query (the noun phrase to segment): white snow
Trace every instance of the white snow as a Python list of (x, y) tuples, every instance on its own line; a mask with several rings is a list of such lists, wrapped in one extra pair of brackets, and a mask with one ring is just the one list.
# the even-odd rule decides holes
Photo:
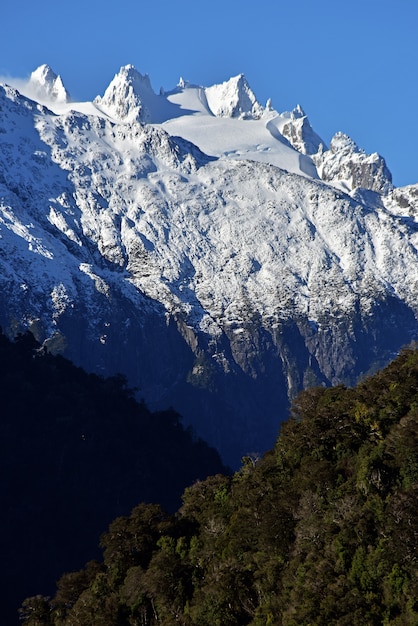
[(311, 158), (294, 149), (279, 131), (284, 122), (282, 116), (269, 107), (264, 108), (258, 103), (245, 78), (242, 74), (224, 83), (207, 88), (191, 85), (182, 79), (173, 91), (159, 94), (154, 93), (148, 75), (142, 75), (131, 65), (124, 66), (114, 77), (103, 96), (97, 96), (93, 102), (71, 102), (60, 78), (46, 64), (33, 72), (28, 84), (19, 83), (19, 90), (29, 97), (34, 97), (59, 116), (73, 111), (108, 119), (116, 123), (130, 123), (136, 121), (162, 126), (171, 136), (179, 136), (195, 144), (206, 154), (234, 159), (248, 159), (272, 164), (290, 172), (317, 178), (316, 168)]
[[(393, 292), (418, 313), (418, 243), (414, 224), (402, 215), (400, 196), (394, 192), (375, 204), (372, 196), (349, 197), (319, 180), (312, 158), (296, 150), (280, 132), (286, 123), (305, 118), (302, 109), (281, 115), (270, 107), (260, 110), (240, 78), (212, 90), (182, 82), (174, 91), (155, 95), (149, 79), (127, 65), (114, 79), (105, 94), (93, 103), (69, 103), (58, 97), (46, 109), (20, 96), (13, 89), (0, 87), (0, 100), (5, 112), (0, 122), (0, 228), (3, 276), (19, 285), (35, 282), (50, 297), (54, 325), (62, 312), (76, 297), (78, 280), (88, 294), (95, 290), (111, 298), (112, 288), (111, 271), (92, 260), (91, 247), (95, 246), (103, 262), (114, 268), (114, 280), (136, 289), (163, 304), (170, 315), (180, 311), (187, 323), (215, 338), (223, 331), (246, 336), (245, 323), (256, 311), (266, 328), (276, 328), (288, 315), (303, 315), (319, 326), (324, 315), (346, 315), (359, 306), (366, 313), (377, 294)], [(332, 143), (340, 159), (344, 160), (347, 140)], [(417, 196), (409, 189), (407, 196), (411, 212), (418, 209)], [(184, 141), (195, 143), (202, 153)]]
[(237, 117), (247, 119), (258, 119), (263, 113), (263, 109), (256, 99), (243, 74), (241, 74), (221, 84), (211, 86), (205, 89), (205, 94), (208, 105), (213, 114), (219, 117)]

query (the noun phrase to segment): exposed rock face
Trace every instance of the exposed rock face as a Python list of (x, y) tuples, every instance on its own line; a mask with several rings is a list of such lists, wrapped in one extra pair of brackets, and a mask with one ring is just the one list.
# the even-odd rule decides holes
[(321, 138), (313, 131), (307, 116), (299, 104), (295, 109), (288, 114), (281, 114), (288, 119), (282, 126), (281, 131), (283, 135), (290, 143), (294, 148), (302, 154), (309, 155), (314, 155), (325, 148), (325, 145)]
[(320, 151), (314, 158), (320, 176), (324, 181), (333, 182), (339, 181), (349, 191), (359, 188), (369, 189), (386, 195), (392, 188), (392, 177), (384, 159), (376, 153), (368, 155), (357, 146), (355, 142), (346, 135), (340, 132), (333, 136), (328, 151)]

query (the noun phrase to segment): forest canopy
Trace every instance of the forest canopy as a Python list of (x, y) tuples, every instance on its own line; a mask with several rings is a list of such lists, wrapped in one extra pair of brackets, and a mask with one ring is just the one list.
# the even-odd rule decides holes
[(184, 491), (182, 505), (175, 514), (169, 514), (156, 504), (138, 504), (130, 514), (114, 520), (101, 538), (102, 559), (89, 563), (80, 571), (62, 575), (54, 597), (35, 596), (26, 599), (20, 612), (25, 626), (44, 625), (190, 625), (203, 626), (418, 625), (418, 351), (408, 348), (384, 370), (360, 383), (356, 388), (313, 388), (301, 393), (294, 403), (289, 420), (283, 425), (275, 447), (260, 459), (248, 457), (233, 476), (218, 474), (192, 484)]

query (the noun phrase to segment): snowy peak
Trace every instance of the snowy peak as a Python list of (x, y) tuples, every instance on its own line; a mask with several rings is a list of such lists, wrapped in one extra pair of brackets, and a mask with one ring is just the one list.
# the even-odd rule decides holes
[[(148, 74), (143, 75), (130, 64), (122, 67), (110, 83), (103, 96), (97, 96), (92, 104), (71, 102), (71, 110), (106, 118), (110, 117), (113, 122), (161, 125), (171, 135), (195, 144), (203, 153), (216, 157), (265, 162), (285, 170), (315, 179), (319, 177), (350, 194), (360, 187), (387, 195), (393, 188), (391, 175), (383, 158), (376, 153), (368, 155), (348, 136), (340, 132), (332, 138), (329, 149), (313, 129), (305, 112), (299, 104), (290, 112), (277, 113), (269, 100), (265, 108), (261, 106), (242, 73), (222, 83), (206, 87), (191, 84), (182, 78), (174, 90), (166, 92), (162, 89), (158, 95), (154, 92)], [(21, 93), (49, 107), (58, 115), (68, 113), (70, 97), (60, 77), (47, 65), (42, 65), (33, 72), (29, 80), (15, 85)]]
[(60, 76), (56, 74), (48, 65), (44, 64), (36, 69), (31, 75), (29, 82), (29, 86), (36, 96), (41, 100), (51, 101), (59, 103), (68, 103), (70, 100), (70, 95), (64, 85)]
[(218, 117), (230, 117), (248, 119), (257, 119), (261, 117), (263, 113), (263, 108), (258, 102), (244, 75), (241, 74), (221, 84), (217, 84), (205, 89), (208, 105), (213, 114)]
[(145, 123), (150, 121), (151, 114), (146, 104), (147, 100), (156, 96), (152, 88), (150, 81), (149, 76), (140, 74), (133, 65), (127, 65), (122, 67), (112, 80), (102, 97), (97, 96), (93, 102), (106, 113), (112, 117), (125, 122), (139, 121)]
[(334, 154), (341, 153), (339, 154), (346, 155), (356, 153), (364, 153), (363, 149), (360, 149), (354, 140), (344, 133), (338, 131), (332, 138), (330, 144), (330, 151)]
[(313, 158), (320, 176), (323, 180), (337, 185), (350, 192), (358, 188), (369, 189), (386, 195), (393, 189), (391, 173), (387, 166), (384, 158), (377, 153), (367, 155), (348, 135), (338, 131), (331, 140), (329, 150), (324, 152), (320, 150)]

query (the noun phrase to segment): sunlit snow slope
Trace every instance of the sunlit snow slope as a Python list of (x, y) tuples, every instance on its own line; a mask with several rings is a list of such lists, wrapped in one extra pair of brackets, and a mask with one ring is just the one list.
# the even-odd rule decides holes
[(11, 335), (28, 326), (41, 341), (89, 369), (107, 374), (122, 372), (152, 406), (174, 405), (201, 436), (218, 446), (226, 460), (235, 465), (243, 453), (263, 451), (272, 444), (291, 397), (305, 385), (353, 382), (359, 375), (384, 362), (417, 334), (418, 285), (417, 224), (418, 187), (395, 189), (384, 161), (379, 155), (367, 155), (341, 132), (332, 139), (329, 149), (315, 133), (301, 107), (280, 114), (269, 104), (262, 108), (242, 75), (208, 89), (183, 82), (170, 92), (155, 94), (149, 78), (127, 65), (114, 77), (105, 93), (92, 103), (72, 103), (59, 77), (44, 65), (20, 91), (38, 99), (32, 101), (8, 85), (0, 87), (0, 240), (1, 324)]

